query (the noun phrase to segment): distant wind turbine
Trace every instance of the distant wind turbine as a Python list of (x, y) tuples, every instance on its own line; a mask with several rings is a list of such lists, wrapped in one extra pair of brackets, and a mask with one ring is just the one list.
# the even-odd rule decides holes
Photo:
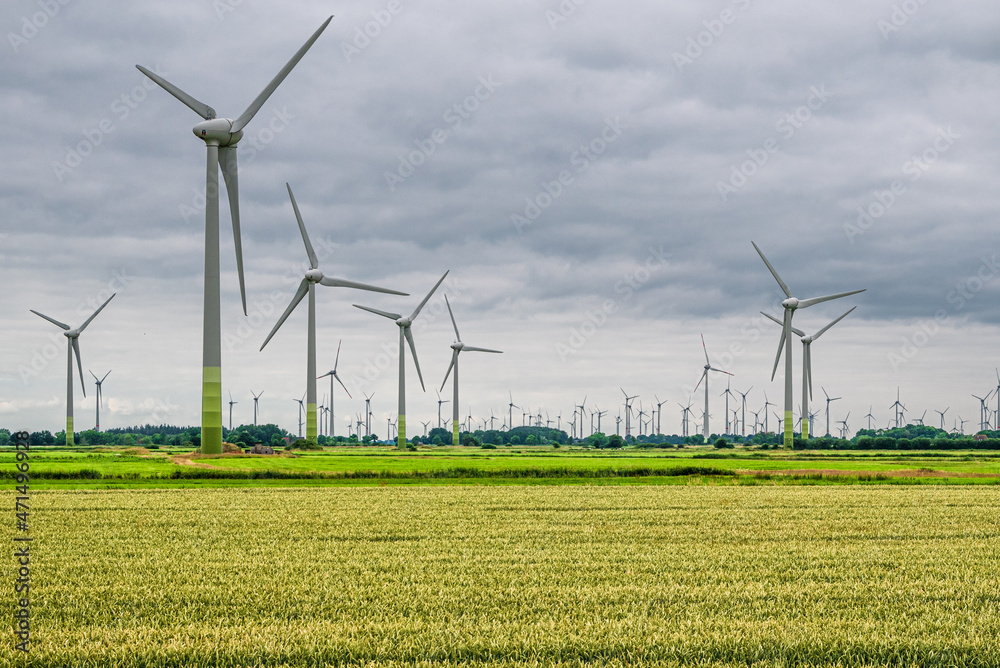
[(31, 312), (65, 330), (63, 334), (67, 337), (67, 397), (66, 420), (66, 445), (72, 446), (74, 442), (73, 407), (73, 358), (75, 353), (84, 398), (86, 396), (79, 345), (79, 337), (86, 328), (108, 303), (115, 297), (114, 293), (79, 327), (74, 329), (67, 325), (35, 310), (31, 310)]
[(399, 380), (398, 393), (398, 424), (397, 447), (404, 450), (406, 446), (405, 397), (405, 352), (404, 339), (411, 352), (422, 390), (425, 390), (411, 330), (412, 323), (437, 289), (450, 272), (446, 271), (409, 316), (405, 317), (397, 313), (392, 313), (361, 305), (354, 304), (355, 307), (393, 320), (399, 328), (398, 357)]
[(454, 370), (453, 387), (453, 445), (459, 446), (459, 356), (462, 351), (495, 353), (501, 353), (503, 351), (469, 346), (462, 341), (446, 294), (445, 300), (455, 333), (456, 339), (450, 346), (453, 351), (452, 358), (441, 387), (442, 391), (452, 370)]
[(705, 402), (703, 428), (703, 433), (705, 440), (709, 439), (710, 434), (709, 407), (709, 398), (708, 379), (709, 371), (713, 371), (723, 373), (732, 377), (732, 373), (711, 366), (703, 334), (701, 336), (706, 362), (703, 373), (699, 381), (694, 390), (695, 393), (703, 380), (705, 384)]
[(348, 390), (341, 380), (337, 372), (337, 368), (339, 363), (339, 357), (342, 341), (340, 339), (338, 346), (333, 369), (317, 378), (317, 380), (330, 375), (330, 406), (329, 435), (331, 438), (335, 436), (335, 431), (334, 426), (335, 422), (334, 405), (334, 388), (333, 381), (335, 379), (345, 391), (350, 399), (352, 398)]
[(110, 369), (102, 378), (98, 379), (96, 375), (91, 371), (90, 372), (95, 379), (96, 385), (96, 423), (95, 430), (100, 432), (100, 409), (102, 406), (102, 398), (103, 396), (102, 385), (104, 381), (111, 372)]

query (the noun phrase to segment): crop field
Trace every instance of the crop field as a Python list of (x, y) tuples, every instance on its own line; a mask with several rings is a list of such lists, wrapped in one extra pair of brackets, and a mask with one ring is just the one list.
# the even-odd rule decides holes
[[(35, 491), (32, 497), (32, 666), (69, 666), (582, 665), (661, 665), (1000, 666), (1000, 486), (706, 486), (379, 486), (359, 487)], [(0, 648), (0, 665), (25, 665), (9, 641)], [(12, 620), (13, 603), (7, 595), (3, 615)], [(3, 524), (8, 546), (14, 528)]]

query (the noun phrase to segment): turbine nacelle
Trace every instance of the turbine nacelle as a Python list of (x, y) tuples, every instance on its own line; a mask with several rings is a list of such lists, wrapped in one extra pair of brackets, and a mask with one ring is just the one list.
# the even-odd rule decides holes
[(464, 349), (465, 345), (464, 343), (460, 341), (456, 341), (450, 345), (450, 348), (458, 352), (460, 352)]
[(412, 322), (412, 317), (400, 317), (395, 321), (398, 326), (405, 328), (411, 326)]
[(789, 297), (782, 302), (782, 305), (785, 309), (794, 310), (799, 307), (799, 300), (793, 297)]
[(311, 283), (320, 283), (324, 277), (324, 273), (320, 269), (316, 268), (311, 268), (305, 272), (304, 278)]
[(193, 129), (193, 133), (208, 144), (214, 144), (221, 147), (230, 146), (235, 146), (243, 136), (242, 130), (237, 131), (233, 131), (233, 120), (222, 118), (215, 118), (198, 123)]

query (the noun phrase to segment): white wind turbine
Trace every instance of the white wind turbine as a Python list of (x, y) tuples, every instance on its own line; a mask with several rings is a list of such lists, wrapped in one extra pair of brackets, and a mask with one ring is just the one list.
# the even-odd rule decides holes
[(708, 375), (709, 371), (714, 371), (726, 374), (732, 377), (732, 373), (712, 367), (710, 362), (705, 343), (703, 333), (701, 337), (706, 360), (703, 373), (692, 394), (695, 393), (703, 380), (705, 384), (705, 403), (703, 429), (703, 435), (707, 442), (710, 435), (709, 422), (709, 402)]
[(103, 390), (102, 387), (104, 381), (111, 372), (110, 370), (101, 378), (99, 378), (90, 370), (91, 375), (95, 378), (96, 388), (96, 415), (95, 430), (100, 432), (100, 409), (102, 405)]
[(307, 361), (306, 440), (316, 442), (318, 433), (317, 428), (316, 351), (315, 284), (333, 287), (345, 287), (390, 294), (403, 295), (408, 294), (392, 290), (369, 285), (326, 276), (318, 267), (318, 259), (310, 240), (290, 186), (286, 183), (287, 188), (309, 261), (309, 268), (306, 272), (288, 306), (274, 326), (259, 350), (264, 348), (302, 299), (308, 294)]
[(456, 336), (456, 340), (450, 346), (453, 351), (452, 358), (442, 384), (441, 389), (443, 390), (449, 376), (454, 368), (453, 391), (453, 446), (459, 445), (459, 367), (458, 363), (459, 355), (462, 351), (496, 353), (502, 353), (502, 351), (469, 346), (462, 342), (447, 296), (445, 295), (446, 303)]
[[(204, 119), (193, 128), (194, 133), (207, 147), (203, 356), (202, 420), (201, 443), (202, 452), (208, 454), (222, 454), (221, 336), (219, 207), (218, 171), (221, 166), (229, 198), (243, 311), (247, 314), (239, 214), (238, 173), (236, 148), (246, 126), (332, 20), (332, 15), (322, 24), (236, 120), (216, 117), (215, 110), (144, 67), (135, 66), (144, 74)], [(221, 69), (218, 75), (229, 78), (234, 75), (227, 69)]]
[(75, 353), (84, 398), (86, 396), (79, 345), (79, 337), (89, 324), (116, 295), (112, 294), (80, 327), (74, 329), (67, 325), (35, 310), (31, 310), (31, 312), (65, 330), (63, 335), (67, 337), (67, 397), (66, 420), (66, 445), (72, 446), (74, 444), (73, 413), (73, 359)]
[(406, 317), (396, 313), (392, 313), (365, 306), (354, 304), (357, 308), (394, 320), (399, 329), (399, 376), (397, 421), (398, 419), (397, 438), (397, 447), (403, 450), (406, 446), (405, 407), (405, 354), (404, 339), (409, 346), (422, 388), (425, 391), (411, 330), (412, 323), (448, 274), (447, 270), (411, 314)]
[(341, 339), (338, 343), (338, 348), (333, 369), (325, 374), (317, 378), (317, 380), (330, 375), (330, 406), (329, 435), (331, 438), (335, 436), (334, 429), (335, 420), (334, 409), (334, 388), (333, 384), (334, 378), (338, 382), (345, 391), (350, 399), (352, 398), (349, 392), (337, 373), (337, 369), (339, 362), (339, 357), (342, 341)]
[(755, 243), (751, 242), (765, 264), (781, 288), (786, 297), (782, 304), (784, 311), (781, 337), (772, 373), (772, 381), (776, 373), (783, 347), (785, 355), (784, 447), (791, 449), (793, 445), (793, 432), (794, 426), (792, 388), (792, 346), (791, 335), (792, 320), (795, 310), (819, 303), (863, 292), (865, 289), (844, 292), (826, 296), (808, 299), (795, 299), (788, 287)]
[[(807, 440), (810, 432), (809, 405), (812, 395), (811, 344), (824, 333), (857, 308), (856, 305), (838, 317), (814, 334), (806, 336), (804, 332), (793, 326), (789, 326), (790, 331), (799, 336), (803, 346), (802, 404), (800, 409), (803, 419), (801, 433), (802, 439)], [(760, 313), (780, 326), (783, 322), (765, 312)], [(779, 347), (779, 358), (781, 352)]]

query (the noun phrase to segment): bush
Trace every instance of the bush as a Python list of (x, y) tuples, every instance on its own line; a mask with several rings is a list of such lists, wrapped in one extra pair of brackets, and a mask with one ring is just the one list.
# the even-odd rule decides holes
[(496, 446), (492, 444), (486, 443), (485, 443), (481, 445), (482, 450), (483, 449), (491, 449), (495, 450)]
[(478, 447), (483, 444), (474, 436), (468, 433), (461, 442), (463, 446)]
[(734, 447), (734, 445), (727, 442), (725, 438), (720, 438), (714, 442), (714, 447), (717, 449), (730, 449)]
[(309, 451), (322, 450), (322, 446), (315, 442), (304, 439), (297, 439), (286, 447), (286, 450), (300, 450)]

